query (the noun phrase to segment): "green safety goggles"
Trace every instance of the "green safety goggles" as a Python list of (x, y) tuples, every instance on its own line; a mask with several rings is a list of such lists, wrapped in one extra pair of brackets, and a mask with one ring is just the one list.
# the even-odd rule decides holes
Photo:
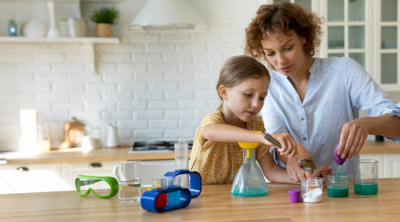
[(100, 198), (107, 198), (114, 197), (118, 192), (118, 184), (117, 180), (113, 177), (103, 176), (92, 176), (78, 175), (75, 181), (76, 189), (79, 194), (79, 195), (83, 197), (88, 195), (91, 191), (96, 196)]

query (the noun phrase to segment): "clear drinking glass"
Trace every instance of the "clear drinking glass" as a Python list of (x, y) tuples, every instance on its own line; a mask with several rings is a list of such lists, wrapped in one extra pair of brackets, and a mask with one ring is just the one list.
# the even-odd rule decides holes
[[(175, 170), (188, 170), (188, 143), (175, 143)], [(189, 177), (190, 176), (187, 174), (176, 176), (180, 178), (180, 186), (183, 188), (188, 188), (189, 190)]]
[(355, 174), (354, 183), (354, 190), (355, 194), (368, 195), (373, 195), (378, 193), (378, 160), (366, 159), (361, 159), (359, 160), (355, 160), (354, 163), (354, 176)]
[(328, 196), (331, 197), (348, 197), (348, 188), (349, 178), (347, 174), (339, 173), (341, 174), (329, 174), (327, 179), (328, 185)]
[(118, 181), (119, 187), (119, 191), (118, 196), (119, 202), (124, 204), (127, 203), (134, 203), (140, 201), (141, 193), (141, 161), (119, 161), (117, 165), (114, 168), (114, 175)]
[(301, 181), (301, 185), (303, 202), (320, 202), (322, 201), (323, 189), (323, 179), (321, 178), (310, 178), (312, 179), (307, 178), (303, 178)]

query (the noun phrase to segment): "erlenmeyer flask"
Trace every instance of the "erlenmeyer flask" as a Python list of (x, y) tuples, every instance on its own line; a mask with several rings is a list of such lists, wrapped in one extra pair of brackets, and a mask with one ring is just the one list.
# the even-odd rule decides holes
[(236, 175), (231, 189), (231, 194), (235, 196), (251, 197), (267, 195), (268, 193), (268, 188), (265, 179), (259, 166), (256, 162), (255, 157), (255, 149), (258, 145), (258, 143), (238, 143), (243, 149), (243, 163)]

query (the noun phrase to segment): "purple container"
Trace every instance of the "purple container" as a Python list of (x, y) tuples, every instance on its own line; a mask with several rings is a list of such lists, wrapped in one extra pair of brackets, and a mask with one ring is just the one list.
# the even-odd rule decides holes
[(337, 151), (338, 147), (339, 144), (337, 144), (334, 151), (334, 158), (335, 162), (339, 165), (342, 165), (346, 160), (346, 158), (342, 159), (340, 155), (337, 155)]
[(301, 202), (302, 202), (301, 191), (301, 189), (293, 189), (288, 191), (290, 202), (294, 203)]

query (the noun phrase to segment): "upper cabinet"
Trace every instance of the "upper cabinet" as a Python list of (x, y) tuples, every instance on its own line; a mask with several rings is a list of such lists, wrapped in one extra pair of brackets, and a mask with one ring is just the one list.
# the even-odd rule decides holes
[(400, 51), (399, 46), (400, 36), (399, 32), (400, 16), (398, 16), (400, 9), (400, 0), (269, 0), (268, 4), (286, 2), (290, 2), (298, 4), (309, 10), (313, 11), (324, 18), (324, 22), (322, 26), (323, 32), (322, 40), (320, 50), (318, 56), (322, 57), (343, 56), (352, 58), (367, 70), (384, 91), (400, 91)]

